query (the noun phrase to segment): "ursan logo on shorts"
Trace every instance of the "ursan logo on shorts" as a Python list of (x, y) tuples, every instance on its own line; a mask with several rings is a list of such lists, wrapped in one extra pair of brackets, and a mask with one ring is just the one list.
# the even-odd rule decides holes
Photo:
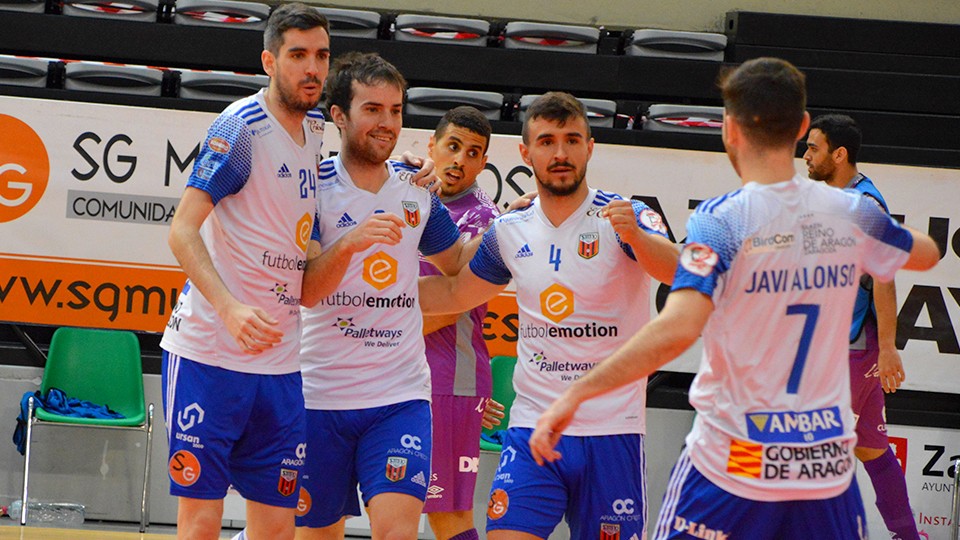
[(13, 221), (29, 212), (40, 200), (48, 184), (50, 168), (48, 153), (39, 135), (27, 124), (11, 116), (0, 114), (0, 223)]

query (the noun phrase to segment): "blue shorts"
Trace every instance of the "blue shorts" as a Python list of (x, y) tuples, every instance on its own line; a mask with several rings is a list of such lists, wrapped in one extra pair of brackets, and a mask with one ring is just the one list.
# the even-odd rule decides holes
[(307, 460), (301, 480), (301, 499), (298, 509), (296, 523), (298, 527), (325, 527), (336, 523), (344, 516), (360, 516), (360, 509), (356, 494), (359, 483), (365, 505), (379, 493), (403, 493), (424, 501), (430, 476), (431, 445), (432, 441), (430, 403), (424, 400), (414, 400), (386, 406), (356, 410), (307, 410), (307, 434), (312, 458)]
[(755, 501), (730, 494), (708, 480), (695, 468), (684, 450), (673, 470), (653, 537), (654, 540), (701, 538), (739, 538), (781, 540), (820, 538), (858, 540), (867, 537), (867, 521), (856, 481), (842, 494), (831, 499), (776, 502)]
[(487, 514), (487, 530), (509, 530), (525, 532), (546, 539), (565, 514), (571, 533), (571, 539), (627, 540), (632, 537), (644, 538), (647, 506), (645, 483), (645, 461), (642, 435), (634, 434), (579, 437), (564, 435), (556, 447), (563, 457), (556, 462), (538, 466), (531, 456), (528, 441), (533, 429), (525, 428), (509, 428), (506, 433), (498, 469), (492, 485)]
[(306, 450), (304, 404), (300, 372), (278, 375), (247, 374), (203, 364), (164, 351), (162, 355), (162, 391), (170, 454), (168, 469), (171, 495), (200, 499), (223, 499), (230, 484), (246, 499), (273, 506), (292, 508), (297, 504), (297, 485)]

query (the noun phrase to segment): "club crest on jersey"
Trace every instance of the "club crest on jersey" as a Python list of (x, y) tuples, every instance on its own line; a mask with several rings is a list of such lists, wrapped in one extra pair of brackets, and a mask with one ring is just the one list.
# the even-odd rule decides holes
[(397, 482), (406, 476), (407, 459), (400, 457), (387, 457), (385, 474), (386, 478), (392, 482)]
[(650, 229), (666, 235), (667, 231), (662, 218), (658, 213), (653, 210), (648, 208), (643, 210), (640, 215), (640, 222), (646, 227)]
[(599, 233), (583, 233), (579, 235), (578, 254), (579, 256), (585, 259), (590, 259), (597, 255), (599, 251)]
[(680, 264), (688, 271), (698, 276), (705, 277), (711, 274), (719, 261), (718, 255), (707, 245), (698, 243), (690, 243), (685, 245), (680, 254)]
[(295, 491), (297, 484), (298, 471), (289, 469), (281, 469), (280, 472), (278, 484), (278, 492), (285, 497), (292, 495)]
[(620, 525), (616, 524), (600, 523), (600, 534), (599, 536), (600, 540), (620, 540)]
[(402, 205), (404, 212), (404, 218), (407, 224), (412, 227), (417, 227), (420, 223), (420, 211), (418, 203), (415, 201), (402, 201)]

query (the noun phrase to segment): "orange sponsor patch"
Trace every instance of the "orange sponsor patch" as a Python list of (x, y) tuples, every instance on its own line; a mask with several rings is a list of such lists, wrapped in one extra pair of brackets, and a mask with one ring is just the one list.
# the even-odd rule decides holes
[(491, 493), (488, 508), (487, 515), (491, 520), (496, 520), (504, 516), (508, 510), (509, 504), (509, 495), (502, 489), (496, 489)]
[(296, 511), (296, 517), (302, 517), (309, 513), (312, 507), (312, 498), (308, 491), (305, 488), (301, 487), (299, 492), (299, 496)]
[(193, 485), (199, 478), (201, 474), (201, 466), (195, 455), (186, 450), (179, 450), (171, 458), (168, 465), (169, 475), (172, 481), (181, 486), (187, 487)]

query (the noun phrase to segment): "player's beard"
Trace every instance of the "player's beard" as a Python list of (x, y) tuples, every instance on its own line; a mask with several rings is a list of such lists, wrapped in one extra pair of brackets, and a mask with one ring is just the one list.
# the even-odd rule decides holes
[(814, 164), (812, 168), (808, 164), (808, 175), (810, 179), (817, 181), (829, 182), (833, 177), (836, 171), (835, 167), (830, 168), (830, 170), (825, 170), (825, 167), (818, 167)]
[(313, 77), (310, 77), (298, 82), (294, 88), (289, 88), (278, 78), (276, 87), (278, 101), (283, 107), (292, 112), (298, 112), (302, 113), (316, 108), (319, 103), (322, 92), (317, 95), (316, 99), (301, 99), (298, 95), (297, 91), (300, 85), (310, 83), (317, 84), (322, 86), (323, 82)]
[(560, 166), (565, 166), (573, 168), (571, 172), (574, 176), (573, 180), (567, 184), (557, 183), (549, 183), (542, 180), (538, 177), (537, 181), (540, 187), (552, 196), (563, 197), (571, 195), (577, 192), (584, 180), (586, 175), (587, 169), (586, 164), (582, 170), (574, 168), (570, 163), (562, 163), (560, 164), (554, 164), (547, 168), (548, 174), (551, 167)]
[(363, 162), (376, 165), (384, 163), (391, 155), (396, 145), (396, 134), (393, 134), (392, 144), (387, 147), (378, 147), (372, 142), (367, 139), (369, 135), (367, 132), (357, 137), (350, 137), (344, 138), (343, 144), (347, 147), (346, 150), (352, 159)]

